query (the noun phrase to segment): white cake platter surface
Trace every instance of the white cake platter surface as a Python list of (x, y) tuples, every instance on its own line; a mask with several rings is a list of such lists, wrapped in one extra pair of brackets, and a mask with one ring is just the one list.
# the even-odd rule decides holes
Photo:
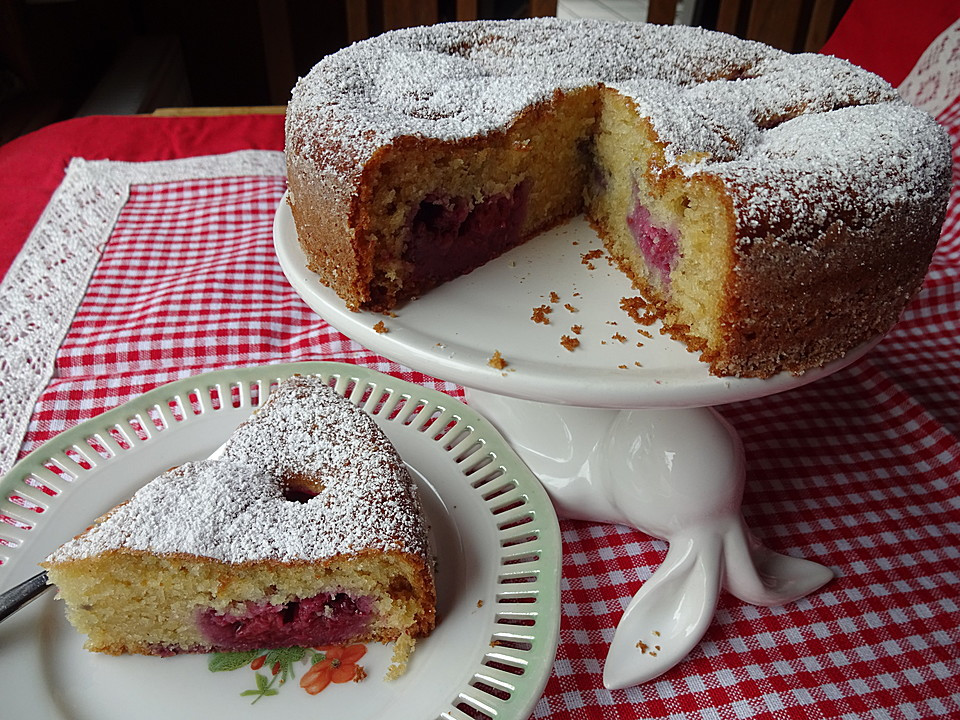
[[(334, 327), (374, 352), (433, 376), (488, 393), (548, 403), (601, 408), (673, 408), (714, 406), (777, 393), (812, 382), (856, 361), (876, 343), (867, 343), (827, 366), (797, 375), (785, 372), (768, 379), (718, 377), (682, 344), (660, 333), (660, 324), (640, 325), (620, 308), (621, 299), (639, 296), (626, 277), (613, 266), (594, 231), (581, 216), (539, 236), (474, 271), (445, 284), (396, 309), (393, 315), (347, 309), (342, 300), (310, 271), (299, 244), (289, 205), (284, 197), (278, 208), (273, 231), (278, 259), (291, 285), (310, 307)], [(507, 365), (494, 368), (490, 362), (496, 352)], [(536, 313), (548, 322), (533, 320)]]

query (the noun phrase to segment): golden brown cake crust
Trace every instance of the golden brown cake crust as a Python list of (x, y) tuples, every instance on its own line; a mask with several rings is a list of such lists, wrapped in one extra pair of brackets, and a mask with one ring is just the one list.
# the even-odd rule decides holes
[(156, 478), (41, 563), (66, 603), (69, 620), (88, 637), (87, 647), (100, 652), (157, 654), (254, 649), (243, 645), (255, 636), (264, 648), (344, 642), (388, 641), (429, 634), (436, 621), (433, 557), (416, 486), (389, 440), (366, 413), (338, 394), (318, 376), (296, 376), (281, 383), (255, 413), (232, 434), (217, 459), (184, 463)]
[(722, 374), (762, 376), (783, 370), (798, 372), (836, 359), (839, 347), (851, 349), (889, 330), (897, 321), (901, 310), (921, 285), (939, 235), (932, 227), (918, 229), (912, 234), (902, 221), (888, 216), (869, 229), (869, 239), (837, 223), (818, 236), (802, 254), (787, 244), (767, 243), (761, 252), (742, 252), (738, 257), (740, 270), (732, 296), (734, 303), (729, 315), (736, 331), (730, 332), (725, 356), (714, 359)]
[[(783, 370), (799, 372), (840, 357), (859, 343), (888, 329), (920, 285), (943, 223), (950, 180), (950, 151), (946, 133), (928, 116), (904, 103), (883, 79), (836, 58), (811, 54), (791, 55), (757, 43), (694, 28), (549, 18), (520, 21), (453, 23), (387, 33), (327, 57), (297, 84), (287, 112), (286, 151), (294, 220), (312, 268), (354, 309), (389, 309), (403, 293), (374, 296), (369, 288), (373, 275), (403, 252), (402, 227), (389, 229), (368, 210), (387, 189), (374, 186), (380, 168), (405, 149), (415, 148), (424, 158), (421, 169), (410, 152), (411, 176), (436, 163), (438, 146), (455, 156), (466, 147), (479, 154), (494, 148), (535, 111), (546, 123), (565, 96), (591, 93), (595, 109), (609, 92), (627, 101), (651, 150), (636, 166), (646, 191), (658, 195), (673, 186), (716, 186), (712, 196), (725, 207), (726, 219), (717, 220), (715, 243), (724, 245), (730, 267), (714, 271), (710, 312), (719, 316), (695, 329), (684, 304), (644, 277), (622, 241), (607, 248), (660, 312), (668, 331), (699, 352), (715, 374), (765, 377)], [(408, 222), (435, 186), (397, 211)], [(584, 127), (573, 143), (591, 139), (594, 129)], [(571, 184), (598, 181), (571, 173)], [(518, 179), (534, 177), (534, 170), (520, 170)], [(490, 196), (478, 183), (474, 195)]]

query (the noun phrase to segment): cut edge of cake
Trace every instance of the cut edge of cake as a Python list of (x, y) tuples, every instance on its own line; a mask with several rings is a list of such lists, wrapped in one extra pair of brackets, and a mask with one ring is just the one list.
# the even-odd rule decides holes
[[(160, 475), (41, 563), (66, 606), (67, 620), (86, 636), (86, 649), (107, 654), (135, 653), (152, 655), (253, 650), (366, 642), (395, 643), (389, 678), (401, 675), (416, 639), (430, 634), (436, 622), (436, 592), (427, 527), (414, 483), (394, 448), (371, 418), (315, 376), (296, 376), (281, 384), (264, 405), (230, 437), (264, 434), (263, 424), (282, 425), (273, 412), (317, 395), (323, 399), (315, 409), (322, 415), (333, 410), (338, 425), (327, 444), (341, 443), (344, 433), (362, 437), (364, 451), (378, 460), (354, 462), (361, 470), (338, 485), (337, 471), (325, 467), (326, 477), (302, 473), (292, 485), (275, 473), (231, 457), (185, 463)], [(362, 474), (372, 469), (383, 475), (367, 488)], [(305, 434), (316, 441), (325, 428), (312, 427)], [(287, 428), (292, 437), (303, 429)]]
[[(290, 208), (309, 267), (354, 310), (388, 312), (451, 278), (582, 212), (667, 334), (685, 343), (718, 376), (762, 377), (820, 367), (890, 329), (920, 286), (936, 245), (948, 198), (950, 157), (948, 136), (931, 117), (903, 102), (884, 80), (840, 59), (810, 54), (791, 55), (760, 44), (702, 30), (626, 23), (568, 22), (551, 19), (448, 24), (386, 33), (328, 57), (297, 83), (288, 110), (285, 129)], [(450, 86), (474, 89), (486, 102), (459, 103)]]

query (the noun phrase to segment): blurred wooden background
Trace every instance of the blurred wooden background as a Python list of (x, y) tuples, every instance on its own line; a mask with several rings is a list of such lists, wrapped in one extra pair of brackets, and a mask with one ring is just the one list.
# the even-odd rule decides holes
[(205, 108), (283, 106), (297, 77), (306, 73), (320, 58), (354, 41), (397, 27), (461, 19), (518, 17), (540, 15), (619, 17), (662, 23), (682, 22), (717, 29), (766, 42), (790, 51), (819, 50), (851, 0), (503, 0), (125, 0), (0, 0), (0, 144), (53, 121), (84, 115), (149, 113), (161, 108)]

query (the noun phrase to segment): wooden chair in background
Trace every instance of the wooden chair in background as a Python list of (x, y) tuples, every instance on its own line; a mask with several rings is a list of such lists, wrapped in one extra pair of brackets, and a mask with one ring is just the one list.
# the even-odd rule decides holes
[[(457, 0), (453, 3), (419, 0), (346, 0), (348, 39), (353, 42), (387, 30), (433, 24), (445, 20), (474, 20), (484, 16), (483, 9), (484, 4), (478, 0)], [(510, 8), (509, 15), (516, 17), (537, 17), (557, 15), (557, 0), (529, 0), (516, 3)]]
[[(791, 52), (816, 51), (823, 45), (852, 0), (647, 0), (647, 21), (660, 24), (673, 24), (683, 17), (697, 25), (760, 41)], [(483, 16), (489, 4), (476, 0), (457, 0), (450, 2), (415, 0), (346, 0), (348, 38), (352, 42), (392, 29), (431, 24), (445, 20), (472, 20)], [(556, 15), (558, 4), (556, 0), (530, 0), (513, 4), (511, 15), (531, 17)]]
[[(745, 38), (759, 41), (790, 52), (816, 52), (822, 47), (851, 3), (851, 0), (699, 0), (697, 11), (700, 15), (698, 24)], [(650, 12), (657, 6), (677, 5), (673, 0), (650, 0)], [(660, 21), (648, 16), (650, 23)]]
[[(791, 52), (816, 51), (823, 45), (852, 0), (681, 0), (651, 0), (647, 0), (647, 22), (670, 24), (681, 21), (763, 42)], [(469, 20), (491, 16), (494, 7), (501, 13), (497, 17), (524, 17), (556, 15), (558, 2), (554, 0), (426, 0), (342, 0), (346, 24), (344, 41), (355, 42), (388, 30), (454, 20)], [(292, 45), (287, 0), (258, 0), (266, 69), (272, 103), (284, 103), (297, 76)]]
[(822, 47), (853, 0), (647, 0), (647, 22), (666, 25), (684, 22), (762, 42), (790, 52), (816, 52)]

